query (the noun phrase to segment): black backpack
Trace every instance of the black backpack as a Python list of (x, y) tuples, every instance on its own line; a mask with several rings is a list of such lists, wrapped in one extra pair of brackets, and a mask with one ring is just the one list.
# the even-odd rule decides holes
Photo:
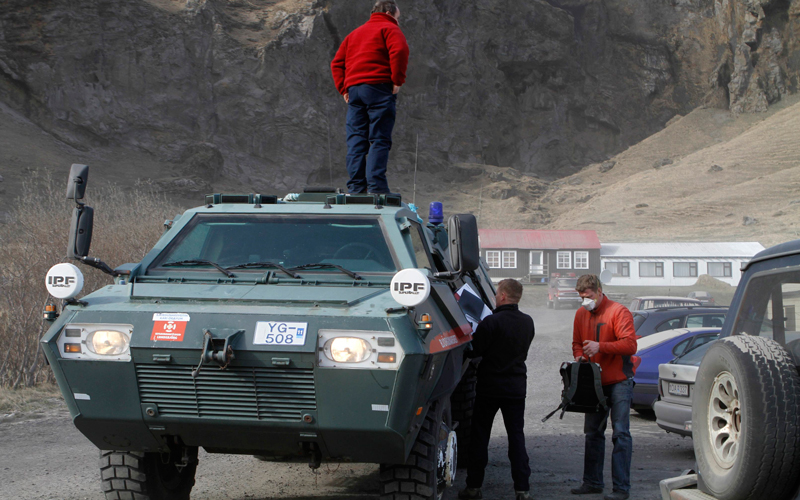
[(572, 361), (562, 363), (560, 369), (563, 385), (561, 405), (541, 420), (544, 422), (555, 414), (558, 410), (562, 410), (559, 418), (563, 419), (564, 413), (568, 411), (582, 413), (596, 413), (608, 411), (607, 399), (603, 393), (601, 379), (601, 367), (594, 362), (579, 362)]

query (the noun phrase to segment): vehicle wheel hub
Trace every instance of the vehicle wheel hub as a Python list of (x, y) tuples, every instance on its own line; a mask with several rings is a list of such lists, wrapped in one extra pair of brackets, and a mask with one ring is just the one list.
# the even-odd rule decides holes
[(732, 374), (728, 372), (722, 372), (715, 379), (712, 385), (709, 401), (708, 422), (709, 430), (708, 434), (714, 459), (719, 466), (725, 469), (729, 469), (734, 465), (739, 451), (741, 435), (741, 410), (738, 387)]
[(447, 487), (452, 487), (456, 476), (457, 466), (457, 439), (455, 431), (449, 430), (446, 436), (446, 440), (440, 443), (438, 460), (439, 464), (438, 470), (439, 482)]

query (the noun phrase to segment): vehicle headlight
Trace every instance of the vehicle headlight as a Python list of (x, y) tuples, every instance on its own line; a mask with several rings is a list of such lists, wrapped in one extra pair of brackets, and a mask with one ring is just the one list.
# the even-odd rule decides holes
[(371, 354), (372, 348), (368, 342), (362, 339), (353, 337), (337, 337), (327, 341), (324, 346), (324, 352), (327, 358), (335, 362), (348, 363), (356, 363), (366, 360)]
[(65, 326), (57, 340), (58, 352), (63, 359), (78, 360), (115, 361), (126, 362), (131, 360), (130, 347), (130, 342), (133, 332), (133, 325), (112, 324), (70, 323)]
[(113, 330), (99, 330), (90, 334), (86, 345), (89, 350), (97, 354), (107, 356), (115, 356), (123, 354), (127, 352), (129, 347), (129, 339), (127, 335), (121, 332)]
[(318, 366), (322, 368), (394, 370), (399, 369), (404, 357), (404, 352), (399, 343), (391, 331), (341, 330), (332, 330), (320, 329), (317, 337), (318, 357)]

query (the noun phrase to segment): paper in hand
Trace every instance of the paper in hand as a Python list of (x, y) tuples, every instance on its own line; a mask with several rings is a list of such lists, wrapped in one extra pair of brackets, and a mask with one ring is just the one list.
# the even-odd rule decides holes
[(457, 300), (459, 305), (472, 327), (473, 331), (477, 328), (478, 323), (493, 312), (486, 306), (476, 292), (475, 293), (469, 284), (465, 284), (454, 294)]

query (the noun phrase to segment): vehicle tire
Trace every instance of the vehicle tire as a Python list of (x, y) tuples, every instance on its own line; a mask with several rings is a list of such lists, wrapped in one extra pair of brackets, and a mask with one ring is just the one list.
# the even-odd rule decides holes
[(549, 309), (553, 309), (554, 307), (554, 305), (552, 301), (548, 299), (547, 304), (547, 308)]
[(477, 372), (477, 368), (474, 363), (470, 363), (461, 380), (450, 398), (452, 418), (453, 422), (458, 424), (456, 431), (458, 446), (458, 452), (457, 463), (460, 468), (466, 468), (472, 429), (472, 419), (476, 394)]
[(197, 465), (197, 447), (191, 447), (189, 451), (189, 463), (179, 471), (174, 461), (163, 461), (160, 453), (100, 451), (100, 466), (102, 490), (107, 500), (129, 499), (142, 500), (189, 500), (191, 490), (195, 483), (195, 476)]
[(798, 482), (798, 476), (795, 472), (800, 466), (800, 381), (796, 367), (783, 347), (771, 339), (746, 335), (736, 335), (713, 344), (704, 356), (696, 378), (692, 415), (694, 448), (700, 476), (700, 488), (720, 500), (779, 499), (790, 498)]
[(384, 464), (380, 465), (381, 500), (440, 500), (444, 492), (444, 487), (438, 484), (437, 471), (438, 462), (437, 455), (444, 405), (440, 402), (435, 402), (430, 407), (425, 417), (406, 464)]

